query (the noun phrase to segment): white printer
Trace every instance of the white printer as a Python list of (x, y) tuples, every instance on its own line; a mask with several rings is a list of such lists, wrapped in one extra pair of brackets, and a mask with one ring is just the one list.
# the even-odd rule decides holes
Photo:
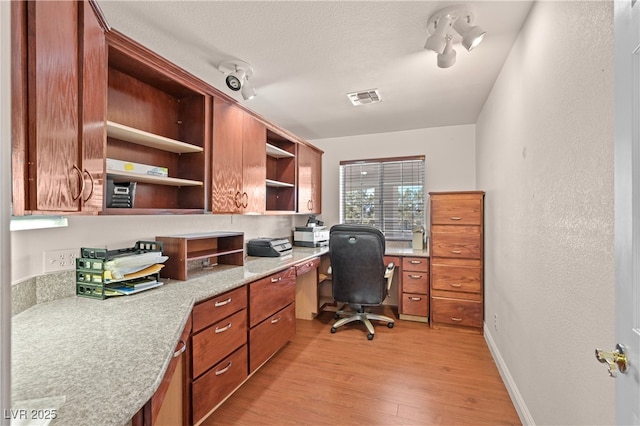
[(307, 226), (303, 227), (296, 227), (294, 231), (294, 246), (311, 247), (318, 247), (327, 246), (329, 241), (329, 230), (322, 226)]

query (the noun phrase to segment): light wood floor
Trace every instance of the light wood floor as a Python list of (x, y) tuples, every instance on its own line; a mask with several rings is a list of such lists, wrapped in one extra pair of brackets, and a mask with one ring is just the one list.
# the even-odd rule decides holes
[[(376, 335), (373, 341), (367, 340), (364, 326), (359, 323), (342, 327), (333, 335), (329, 330), (334, 320), (331, 313), (325, 312), (312, 321), (297, 320), (297, 335), (205, 421), (204, 426), (231, 424), (245, 425), (326, 424), (353, 425), (520, 425), (518, 417), (492, 358), (483, 336), (447, 329), (430, 329), (427, 324), (397, 320), (394, 329), (376, 322)], [(396, 317), (389, 307), (384, 313)]]

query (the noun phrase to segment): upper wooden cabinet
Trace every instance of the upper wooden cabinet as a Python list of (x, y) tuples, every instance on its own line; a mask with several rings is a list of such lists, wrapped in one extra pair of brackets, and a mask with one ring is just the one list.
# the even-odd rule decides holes
[(322, 160), (322, 152), (316, 150), (303, 144), (299, 144), (298, 149), (298, 205), (297, 212), (302, 213), (317, 214), (321, 213), (321, 182)]
[(266, 168), (265, 158), (266, 146), (266, 130), (264, 125), (242, 109), (221, 99), (215, 98), (213, 109), (212, 178), (211, 209), (213, 213), (263, 213), (265, 209), (265, 190)]
[(296, 154), (297, 144), (273, 129), (267, 129), (266, 169), (266, 189), (266, 212), (276, 212), (291, 213), (295, 212), (296, 200)]
[(132, 200), (132, 208), (116, 208), (109, 203), (110, 198), (107, 193), (105, 205), (107, 214), (199, 213), (204, 212), (206, 207), (205, 196), (211, 99), (186, 72), (138, 44), (116, 32), (112, 31), (107, 34), (108, 50), (107, 135), (106, 158), (131, 163), (136, 163), (168, 169), (168, 176), (149, 175), (123, 170), (113, 170), (107, 165), (107, 179), (116, 184), (135, 182)]
[(12, 74), (13, 130), (12, 151), (13, 166), (14, 214), (20, 215), (29, 212), (85, 212), (96, 213), (101, 211), (104, 180), (104, 125), (106, 82), (106, 45), (102, 28), (88, 2), (48, 1), (44, 2), (12, 2)]

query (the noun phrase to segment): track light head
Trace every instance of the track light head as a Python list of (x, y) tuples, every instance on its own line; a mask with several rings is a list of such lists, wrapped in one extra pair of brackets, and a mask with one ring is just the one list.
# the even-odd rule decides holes
[(255, 88), (249, 83), (249, 78), (253, 76), (253, 69), (251, 65), (243, 61), (237, 60), (227, 61), (221, 63), (218, 68), (225, 76), (225, 82), (228, 88), (234, 91), (240, 91), (245, 101), (256, 96)]
[(466, 50), (470, 51), (479, 45), (485, 36), (487, 32), (478, 26), (473, 26), (474, 16), (469, 7), (462, 5), (454, 5), (442, 9), (433, 14), (429, 19), (427, 25), (427, 29), (428, 37), (424, 47), (427, 50), (437, 52), (438, 66), (442, 68), (447, 68), (453, 65), (456, 59), (456, 53), (452, 46), (454, 38), (458, 33), (462, 38), (462, 44)]

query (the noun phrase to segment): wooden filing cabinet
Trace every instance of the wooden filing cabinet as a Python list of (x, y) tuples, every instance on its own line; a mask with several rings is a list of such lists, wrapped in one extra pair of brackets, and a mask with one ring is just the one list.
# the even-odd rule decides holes
[(247, 288), (244, 286), (198, 304), (193, 308), (192, 363), (192, 415), (194, 424), (206, 416), (220, 403), (246, 380), (248, 376), (247, 321)]
[(441, 325), (465, 327), (472, 330), (481, 331), (484, 317), (483, 272), (483, 241), (484, 191), (470, 191), (468, 192), (446, 192), (431, 193), (430, 272), (430, 322), (432, 327)]
[(399, 308), (399, 313), (400, 319), (419, 321), (427, 322), (429, 315), (429, 258), (425, 257), (402, 257), (401, 278), (401, 286)]
[(280, 272), (256, 281), (249, 285), (249, 373), (253, 372), (265, 362), (295, 335), (295, 309), (296, 267), (291, 267)]

